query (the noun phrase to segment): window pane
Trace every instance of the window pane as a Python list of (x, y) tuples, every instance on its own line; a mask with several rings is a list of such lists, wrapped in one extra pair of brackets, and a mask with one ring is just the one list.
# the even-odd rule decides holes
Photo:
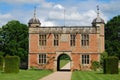
[(84, 59), (82, 59), (82, 64), (84, 64)]
[(46, 54), (39, 54), (39, 63), (42, 64), (46, 63)]
[(76, 36), (75, 34), (71, 34), (70, 37), (70, 44), (71, 46), (75, 46), (75, 42)]
[(80, 45), (84, 46), (88, 46), (89, 44), (89, 34), (82, 34), (81, 37), (82, 37), (81, 42), (82, 44)]
[(87, 64), (89, 64), (89, 59), (87, 59)]
[(82, 64), (89, 64), (89, 55), (82, 55)]
[(59, 35), (58, 34), (54, 34), (54, 46), (58, 46), (59, 40)]
[(46, 44), (46, 34), (40, 34), (39, 37), (39, 42), (40, 46), (45, 46)]

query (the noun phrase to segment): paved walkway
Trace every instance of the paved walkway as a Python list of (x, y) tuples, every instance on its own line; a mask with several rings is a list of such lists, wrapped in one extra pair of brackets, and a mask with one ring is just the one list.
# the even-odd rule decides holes
[[(59, 72), (55, 72), (39, 80), (71, 80), (71, 78), (72, 72), (68, 71), (70, 72), (61, 71), (57, 71)], [(67, 69), (65, 68), (69, 69), (70, 63), (66, 64), (63, 68), (63, 69)]]

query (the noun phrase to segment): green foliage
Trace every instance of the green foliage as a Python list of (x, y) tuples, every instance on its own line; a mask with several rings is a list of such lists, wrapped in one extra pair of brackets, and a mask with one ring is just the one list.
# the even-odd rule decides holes
[(0, 56), (2, 56), (6, 53), (0, 51)]
[(108, 57), (108, 53), (107, 52), (103, 52), (101, 55), (100, 60), (101, 67), (103, 68), (103, 65), (104, 59)]
[(120, 36), (119, 38), (118, 33), (120, 33), (120, 15), (114, 17), (112, 17), (114, 18), (107, 22), (107, 24), (105, 26), (105, 47), (106, 51), (110, 54), (107, 55), (111, 56), (115, 56), (119, 57), (120, 60)]
[(19, 68), (20, 60), (18, 56), (6, 56), (5, 59), (5, 73), (18, 73), (19, 72)]
[(28, 58), (27, 60), (28, 54), (28, 29), (27, 25), (23, 24), (18, 21), (14, 20), (10, 21), (5, 25), (1, 27), (3, 28), (1, 29), (0, 30), (0, 42), (2, 42), (1, 47), (0, 45), (0, 50), (5, 53), (3, 54), (4, 56), (9, 55), (13, 56), (15, 55), (20, 57), (22, 63), (23, 62), (27, 62)]
[(107, 57), (109, 58), (105, 58), (104, 61), (104, 73), (107, 74), (118, 74), (119, 73), (118, 66), (118, 61), (119, 61), (117, 57)]
[(100, 63), (97, 61), (93, 61), (92, 64), (92, 68), (95, 72), (100, 66)]
[(3, 56), (0, 56), (0, 69), (2, 72), (3, 68), (4, 60)]
[(60, 56), (60, 60), (70, 60), (70, 58), (67, 54), (63, 54)]
[(3, 42), (2, 31), (3, 31), (1, 27), (0, 30), (0, 56), (3, 49)]

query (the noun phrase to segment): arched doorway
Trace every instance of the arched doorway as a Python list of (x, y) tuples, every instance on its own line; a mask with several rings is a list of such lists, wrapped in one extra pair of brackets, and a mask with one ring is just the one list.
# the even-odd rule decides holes
[[(60, 54), (57, 59), (57, 71), (70, 71), (71, 67), (71, 60), (70, 56), (64, 53), (62, 54)], [(65, 68), (65, 66), (66, 66), (66, 67)]]

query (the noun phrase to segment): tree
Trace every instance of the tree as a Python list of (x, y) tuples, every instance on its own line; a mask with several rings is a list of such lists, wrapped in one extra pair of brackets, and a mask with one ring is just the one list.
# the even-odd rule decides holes
[(1, 35), (2, 40), (2, 44), (3, 46), (2, 51), (5, 53), (4, 56), (8, 55), (15, 56), (13, 55), (19, 56), (22, 62), (26, 62), (27, 61), (28, 51), (28, 29), (27, 25), (23, 24), (18, 21), (14, 20), (10, 21), (6, 24), (7, 25), (2, 26), (2, 31), (0, 37)]
[(0, 28), (0, 56), (3, 56), (4, 54), (3, 50), (2, 52), (3, 48), (3, 41), (2, 32), (2, 28)]
[(106, 51), (107, 51), (109, 56), (117, 56), (120, 60), (120, 42), (119, 38), (120, 28), (120, 15), (114, 17), (112, 17), (114, 18), (107, 22), (107, 24), (105, 26), (105, 45)]
[(101, 55), (100, 58), (100, 64), (103, 69), (104, 59), (108, 57), (108, 53), (104, 51)]

